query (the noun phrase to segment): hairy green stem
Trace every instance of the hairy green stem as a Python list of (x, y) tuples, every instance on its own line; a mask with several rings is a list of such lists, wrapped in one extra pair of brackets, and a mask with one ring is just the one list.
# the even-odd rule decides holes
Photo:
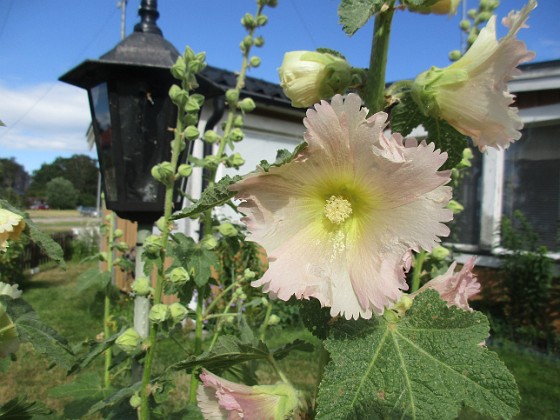
[(416, 256), (414, 263), (410, 293), (414, 293), (419, 289), (420, 285), (421, 277), (423, 266), (425, 260), (428, 255), (425, 251), (420, 251)]
[(380, 111), (384, 110), (386, 102), (385, 95), (385, 78), (391, 25), (394, 12), (394, 5), (396, 0), (390, 0), (385, 4), (389, 7), (376, 15), (374, 27), (372, 47), (371, 51), (369, 69), (365, 86), (364, 98), (365, 104), (369, 109), (370, 115)]
[[(111, 336), (111, 327), (110, 329), (111, 313), (110, 288), (112, 287), (112, 281), (106, 286), (104, 300), (104, 315), (103, 319), (104, 331), (104, 338), (107, 339)], [(114, 230), (114, 214), (112, 211), (108, 220), (109, 226), (107, 242), (107, 269), (110, 274), (112, 280), (113, 264), (113, 252)], [(105, 352), (104, 375), (104, 388), (109, 388), (111, 384), (110, 370), (112, 359), (112, 349), (109, 347)]]
[[(158, 270), (153, 301), (154, 305), (160, 304), (162, 299), (164, 280), (164, 271), (163, 264), (165, 260), (168, 237), (170, 233), (168, 220), (169, 222), (173, 209), (173, 201), (174, 183), (167, 183), (165, 186), (164, 215), (163, 216), (165, 221), (161, 235), (161, 250), (160, 254), (161, 262), (158, 266)], [(151, 376), (151, 370), (156, 349), (158, 325), (151, 322), (148, 340), (148, 348), (145, 360), (140, 394), (141, 398), (141, 405), (138, 413), (139, 419), (146, 420), (150, 418), (149, 407), (149, 387)], [(176, 173), (179, 157), (181, 152), (182, 134), (184, 128), (182, 123), (183, 113), (181, 109), (178, 114), (173, 145), (171, 156), (171, 162), (173, 173)]]
[(260, 334), (259, 339), (264, 342), (266, 332), (272, 311), (272, 303), (271, 305), (269, 301), (267, 308), (264, 321), (260, 329)]

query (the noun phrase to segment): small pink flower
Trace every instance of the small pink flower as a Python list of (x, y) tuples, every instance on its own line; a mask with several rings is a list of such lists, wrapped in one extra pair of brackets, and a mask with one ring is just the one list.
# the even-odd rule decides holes
[(283, 420), (292, 414), (297, 407), (299, 402), (298, 392), (292, 387), (286, 384), (249, 386), (232, 382), (219, 377), (204, 369), (200, 377), (203, 385), (198, 388), (197, 395), (198, 405), (205, 419), (210, 420), (224, 419), (231, 420), (238, 419), (253, 420)]
[(473, 272), (475, 258), (473, 257), (467, 261), (459, 272), (454, 272), (457, 263), (453, 262), (446, 273), (433, 279), (428, 282), (416, 292), (410, 296), (413, 297), (425, 290), (430, 289), (436, 290), (440, 295), (443, 300), (447, 302), (448, 306), (455, 306), (464, 310), (472, 311), (468, 303), (468, 299), (480, 292), (481, 286)]
[(261, 244), (267, 253), (270, 266), (262, 278), (251, 283), (285, 301), (294, 295), (299, 299), (317, 298), (324, 306), (330, 307), (332, 317), (340, 314), (348, 318), (370, 318), (373, 312), (380, 314), (401, 296), (401, 290), (407, 289), (404, 273), (409, 250), (429, 250), (439, 242), (439, 237), (448, 235), (449, 230), (443, 223), (452, 219), (452, 212), (445, 208), (451, 197), (451, 188), (443, 185), (449, 181), (449, 171), (438, 172), (438, 168), (445, 162), (447, 155), (435, 149), (434, 144), (418, 143), (413, 139), (403, 140), (399, 133), (387, 138), (383, 133), (388, 115), (380, 112), (366, 119), (368, 110), (361, 107), (361, 97), (350, 93), (345, 100), (337, 94), (330, 104), (324, 101), (307, 111), (305, 139), (308, 145), (291, 162), (279, 167), (273, 167), (267, 172), (259, 168), (231, 187), (242, 202), (239, 207), (250, 232), (248, 239)]
[(511, 12), (507, 18), (503, 19), (503, 24), (509, 28), (508, 34), (498, 41), (496, 37), (496, 17), (492, 16), (468, 51), (458, 61), (443, 69), (434, 67), (418, 76), (415, 82), (414, 92), (417, 100), (429, 114), (445, 120), (461, 133), (470, 137), (482, 152), (488, 147), (504, 149), (512, 142), (520, 138), (523, 125), (516, 108), (511, 106), (515, 97), (508, 91), (507, 82), (521, 71), (516, 68), (520, 63), (534, 59), (534, 53), (528, 50), (523, 42), (516, 39), (517, 32), (524, 27), (530, 13), (537, 5), (535, 0), (531, 0), (519, 13)]

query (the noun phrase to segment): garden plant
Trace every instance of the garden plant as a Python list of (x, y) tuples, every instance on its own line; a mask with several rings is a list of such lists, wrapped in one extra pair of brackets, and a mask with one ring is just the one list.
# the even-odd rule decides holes
[[(279, 150), (276, 162), (263, 161), (252, 173), (217, 179), (218, 167), (238, 168), (245, 162), (234, 146), (243, 139), (244, 116), (256, 108), (254, 101), (242, 95), (247, 71), (261, 63), (253, 51), (266, 45), (258, 30), (267, 23), (266, 7), (276, 7), (276, 0), (257, 0), (257, 11), (241, 17), (247, 34), (240, 42), (242, 61), (235, 86), (225, 93), (229, 112), (221, 129), (200, 133), (198, 118), (205, 98), (196, 92), (198, 74), (205, 66), (205, 55), (187, 47), (170, 71), (177, 81), (168, 92), (178, 111), (170, 160), (152, 167), (152, 176), (166, 187), (165, 213), (156, 223), (159, 233), (147, 237), (142, 248), (143, 273), (137, 273), (131, 293), (150, 302), (147, 334), (111, 316), (111, 267), (117, 263), (110, 252), (98, 256), (108, 263), (109, 272), (89, 274), (81, 281), (102, 286), (104, 301), (103, 334), (75, 348), (39, 319), (15, 285), (0, 284), (0, 357), (16, 359), (19, 342), (27, 341), (71, 374), (73, 383), (59, 387), (57, 395), (90, 401), (83, 414), (100, 414), (105, 418), (166, 418), (177, 391), (189, 402), (172, 413), (184, 418), (277, 419), (456, 418), (465, 406), (486, 416), (511, 418), (519, 411), (519, 394), (515, 380), (495, 353), (484, 345), (490, 329), (485, 315), (470, 308), (469, 298), (480, 290), (472, 258), (460, 268), (446, 262), (447, 251), (439, 244), (451, 232), (446, 225), (462, 206), (452, 200), (453, 188), (469, 163), (468, 137), (481, 152), (491, 148), (504, 149), (521, 136), (522, 124), (507, 87), (519, 64), (534, 57), (516, 37), (537, 3), (533, 0), (501, 21), (509, 30), (503, 38), (496, 39), (496, 0), (483, 0), (460, 26), (469, 33), (469, 50), (450, 53), (454, 62), (446, 68), (430, 68), (413, 79), (386, 86), (385, 73), (392, 21), (402, 11), (454, 14), (461, 0), (342, 0), (338, 11), (343, 30), (351, 36), (371, 18), (375, 19), (369, 69), (354, 68), (340, 53), (327, 49), (287, 52), (279, 71), (282, 88), (294, 107), (306, 108), (304, 141), (293, 151)], [(0, 247), (6, 248), (24, 232), (58, 260), (59, 251), (28, 217), (5, 201), (0, 201)], [(290, 305), (317, 339), (312, 344), (299, 339), (273, 347), (267, 342), (267, 329), (279, 322), (282, 305)], [(298, 351), (319, 353), (317, 386), (312, 390), (296, 389), (278, 363)], [(207, 185), (200, 198), (173, 213), (174, 184), (192, 175), (194, 166), (204, 169)], [(189, 322), (194, 330), (184, 341), (185, 357), (155, 370), (162, 337), (172, 337)], [(178, 161), (190, 142), (201, 140), (213, 144), (215, 154)], [(196, 219), (201, 225), (200, 239), (175, 231), (174, 221), (184, 218)], [(16, 398), (3, 407), (4, 412), (32, 412), (31, 402)], [(126, 250), (109, 224), (106, 234), (109, 250)], [(173, 375), (178, 371), (190, 374), (190, 383), (174, 390)], [(219, 208), (226, 205), (240, 214), (240, 222), (226, 219)], [(266, 363), (275, 379), (263, 382), (256, 369)], [(423, 141), (408, 136), (419, 125), (428, 133)], [(104, 358), (102, 373), (90, 374), (96, 358)], [(164, 295), (175, 295), (179, 300), (169, 304)]]

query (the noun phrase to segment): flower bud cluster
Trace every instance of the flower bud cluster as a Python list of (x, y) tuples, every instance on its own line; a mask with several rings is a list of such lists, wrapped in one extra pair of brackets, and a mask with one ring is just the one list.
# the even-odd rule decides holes
[(163, 304), (157, 304), (152, 307), (149, 314), (149, 320), (154, 324), (161, 325), (165, 325), (171, 327), (182, 321), (186, 318), (188, 314), (188, 310), (185, 306), (178, 302), (176, 302), (169, 305)]

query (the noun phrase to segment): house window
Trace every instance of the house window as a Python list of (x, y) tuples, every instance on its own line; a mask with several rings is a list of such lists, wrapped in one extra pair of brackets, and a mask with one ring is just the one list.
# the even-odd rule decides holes
[(541, 245), (545, 245), (551, 251), (560, 251), (560, 126), (557, 122), (555, 125), (530, 126), (525, 129), (520, 140), (512, 144), (505, 154), (502, 202), (502, 216), (512, 218), (514, 212), (518, 210), (523, 214), (539, 236)]

